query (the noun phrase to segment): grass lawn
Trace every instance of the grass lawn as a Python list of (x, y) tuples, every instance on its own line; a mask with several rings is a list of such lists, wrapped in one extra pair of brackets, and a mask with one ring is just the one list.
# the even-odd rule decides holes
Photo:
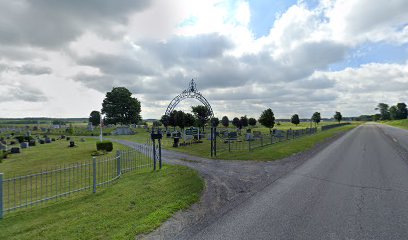
[[(2, 163), (0, 163), (0, 172), (4, 173), (6, 178), (16, 175), (24, 175), (41, 171), (43, 169), (50, 169), (64, 164), (68, 164), (80, 162), (83, 162), (92, 158), (91, 153), (96, 150), (96, 139), (85, 139), (85, 142), (80, 142), (80, 137), (71, 137), (75, 142), (78, 147), (72, 148), (68, 147), (70, 141), (62, 140), (58, 140), (49, 144), (39, 144), (38, 141), (36, 146), (25, 149), (21, 149), (21, 154), (9, 154), (7, 159), (4, 159)], [(114, 155), (117, 150), (128, 148), (120, 144), (114, 143), (114, 151), (104, 156)]]
[(114, 185), (104, 189), (98, 189), (97, 194), (82, 193), (37, 207), (29, 208), (5, 215), (4, 219), (0, 221), (0, 239), (28, 239), (32, 240), (39, 239), (134, 239), (136, 235), (152, 231), (177, 211), (188, 207), (195, 202), (199, 200), (204, 184), (202, 180), (196, 172), (186, 167), (180, 166), (164, 165), (162, 170), (155, 172), (146, 169), (138, 172), (131, 172), (123, 175)]
[(380, 122), (391, 126), (398, 127), (403, 129), (407, 129), (408, 131), (408, 119), (404, 119), (400, 120), (394, 120), (386, 121), (382, 121)]
[(296, 153), (302, 152), (311, 148), (317, 144), (324, 141), (328, 138), (340, 133), (350, 130), (357, 126), (357, 124), (353, 124), (331, 129), (326, 131), (320, 131), (316, 134), (308, 136), (301, 137), (293, 140), (278, 143), (264, 147), (259, 148), (252, 151), (243, 151), (237, 152), (225, 153), (219, 156), (220, 159), (237, 160), (250, 160), (265, 161), (281, 159), (292, 155)]

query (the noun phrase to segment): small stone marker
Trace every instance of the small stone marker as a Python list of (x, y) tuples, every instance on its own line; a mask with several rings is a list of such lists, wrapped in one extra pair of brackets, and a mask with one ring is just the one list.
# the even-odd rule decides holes
[(11, 153), (14, 154), (20, 153), (20, 148), (18, 147), (14, 147), (12, 148), (11, 149)]
[(22, 142), (21, 144), (20, 142), (20, 146), (23, 150), (24, 149), (29, 147), (29, 143), (27, 142)]

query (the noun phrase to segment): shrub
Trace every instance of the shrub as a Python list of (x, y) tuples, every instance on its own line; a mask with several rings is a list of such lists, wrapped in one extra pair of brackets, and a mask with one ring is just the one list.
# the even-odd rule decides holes
[(28, 142), (31, 140), (35, 139), (34, 138), (30, 136), (16, 136), (15, 139), (17, 139), (19, 142), (20, 143), (27, 141)]
[(101, 142), (97, 142), (96, 145), (97, 151), (104, 151), (102, 150), (109, 152), (111, 152), (113, 149), (113, 143), (110, 141), (103, 141)]

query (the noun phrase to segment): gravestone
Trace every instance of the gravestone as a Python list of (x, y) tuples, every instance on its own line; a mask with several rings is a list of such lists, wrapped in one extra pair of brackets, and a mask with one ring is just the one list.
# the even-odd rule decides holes
[(24, 149), (29, 147), (29, 143), (27, 142), (22, 142), (21, 144), (20, 142), (20, 146), (23, 150)]
[(46, 144), (51, 143), (51, 139), (49, 138), (45, 138), (45, 143), (48, 143)]
[(119, 127), (115, 129), (112, 133), (114, 135), (133, 135), (136, 133), (128, 127), (121, 126), (123, 127)]
[(253, 140), (253, 137), (251, 133), (246, 133), (245, 141), (246, 139), (246, 141), (250, 141)]
[(70, 141), (70, 143), (69, 147), (75, 147), (75, 142), (74, 141)]
[(42, 139), (40, 139), (39, 142), (41, 144), (45, 144), (45, 141)]
[(30, 140), (29, 142), (29, 146), (36, 146), (36, 141), (34, 140)]
[(94, 127), (91, 122), (89, 122), (87, 128), (88, 131), (93, 131), (94, 129)]
[(229, 132), (228, 135), (228, 139), (231, 140), (237, 140), (238, 136), (238, 133), (236, 132)]
[(10, 152), (13, 154), (21, 153), (20, 152), (20, 148), (18, 147), (15, 147), (11, 148)]
[(254, 131), (253, 133), (253, 137), (254, 139), (258, 139), (262, 138), (262, 135), (260, 131)]

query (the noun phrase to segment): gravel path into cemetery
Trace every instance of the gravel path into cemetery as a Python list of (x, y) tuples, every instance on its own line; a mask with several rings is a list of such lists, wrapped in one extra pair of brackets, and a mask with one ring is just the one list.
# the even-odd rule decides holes
[[(343, 134), (339, 134), (307, 151), (292, 156), (281, 160), (266, 162), (247, 161), (217, 160), (207, 159), (173, 151), (166, 150), (162, 150), (162, 158), (167, 163), (184, 165), (189, 167), (198, 171), (205, 180), (206, 186), (200, 201), (187, 210), (176, 213), (176, 214), (155, 231), (147, 235), (137, 237), (137, 239), (188, 239), (217, 219), (229, 211), (245, 201), (258, 192), (300, 165), (334, 141)], [(131, 147), (138, 145), (138, 143), (122, 140), (112, 140)]]

